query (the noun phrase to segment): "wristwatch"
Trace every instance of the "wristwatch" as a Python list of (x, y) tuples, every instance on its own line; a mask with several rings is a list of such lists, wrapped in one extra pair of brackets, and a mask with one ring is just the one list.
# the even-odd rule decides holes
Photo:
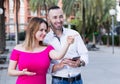
[(81, 59), (80, 64), (81, 66), (85, 66), (85, 62), (82, 60)]
[(85, 66), (85, 62), (82, 60), (81, 60), (78, 66), (78, 67)]

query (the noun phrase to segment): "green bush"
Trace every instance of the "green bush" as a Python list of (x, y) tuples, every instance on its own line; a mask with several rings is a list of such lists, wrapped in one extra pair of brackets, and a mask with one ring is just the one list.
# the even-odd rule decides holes
[[(116, 35), (114, 37), (114, 45), (118, 46), (119, 44), (119, 37), (120, 36)], [(102, 40), (104, 45), (108, 44), (107, 43), (107, 37), (109, 36), (104, 35), (103, 37), (102, 35)], [(112, 36), (110, 36), (109, 41), (110, 45), (112, 45)]]

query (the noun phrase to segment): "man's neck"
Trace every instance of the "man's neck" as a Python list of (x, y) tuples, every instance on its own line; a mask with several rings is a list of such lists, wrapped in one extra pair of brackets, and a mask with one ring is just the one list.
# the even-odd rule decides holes
[(54, 34), (58, 37), (61, 37), (63, 33), (63, 29), (59, 30), (53, 30)]

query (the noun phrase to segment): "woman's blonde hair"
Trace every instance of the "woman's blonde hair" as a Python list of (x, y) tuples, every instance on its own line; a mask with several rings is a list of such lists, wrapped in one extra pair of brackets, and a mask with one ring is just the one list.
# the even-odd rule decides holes
[[(33, 45), (35, 45), (35, 39), (36, 41), (35, 35), (36, 33), (39, 29), (41, 23), (45, 23), (47, 27), (48, 30), (48, 24), (44, 19), (37, 17), (33, 17), (30, 21), (28, 25), (26, 31), (26, 35), (25, 40), (23, 44), (23, 45), (25, 48), (25, 50), (32, 50), (33, 49)], [(41, 44), (43, 43), (41, 42), (40, 42)]]

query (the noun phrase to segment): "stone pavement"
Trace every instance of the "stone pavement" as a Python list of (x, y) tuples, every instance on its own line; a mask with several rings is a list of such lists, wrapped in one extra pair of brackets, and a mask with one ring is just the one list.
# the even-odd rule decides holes
[(113, 55), (112, 51), (112, 47), (100, 46), (99, 45), (100, 50), (98, 51), (90, 51), (89, 54), (89, 62), (88, 66), (84, 67), (82, 71), (82, 75), (84, 82), (84, 84), (120, 84), (120, 47), (116, 47), (114, 48), (115, 52)]
[[(99, 51), (89, 51), (89, 64), (85, 67), (82, 68), (82, 76), (84, 84), (120, 84), (120, 47), (114, 47), (114, 49), (115, 53), (113, 55), (112, 51), (112, 47), (102, 46), (98, 46), (98, 45), (96, 46), (100, 48)], [(1, 64), (0, 65), (0, 84), (15, 84), (16, 77), (12, 77), (7, 75), (7, 69), (9, 61), (9, 57), (10, 53), (6, 54), (8, 58), (6, 62), (7, 63)], [(13, 42), (7, 42), (7, 49), (11, 50), (10, 51), (11, 53), (11, 51), (15, 45), (15, 43)], [(49, 75), (47, 75), (47, 84), (51, 84), (51, 76)]]

